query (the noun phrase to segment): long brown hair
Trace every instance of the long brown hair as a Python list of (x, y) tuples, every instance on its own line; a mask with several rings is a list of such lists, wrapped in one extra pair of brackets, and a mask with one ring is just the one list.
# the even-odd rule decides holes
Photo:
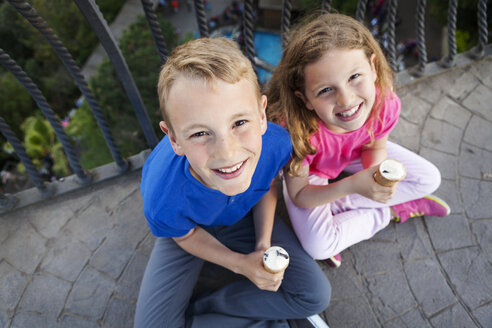
[[(375, 54), (375, 66), (377, 77), (375, 84), (379, 92), (371, 114), (372, 118), (377, 119), (383, 101), (392, 88), (393, 84), (393, 74), (383, 53), (378, 43), (367, 28), (356, 20), (346, 15), (331, 13), (327, 13), (316, 16), (311, 16), (292, 31), (289, 36), (289, 41), (283, 52), (282, 59), (274, 71), (266, 92), (269, 104), (267, 111), (268, 119), (286, 127), (290, 133), (293, 145), (292, 159), (287, 171), (292, 175), (297, 175), (305, 157), (316, 153), (316, 149), (309, 142), (311, 135), (318, 131), (319, 118), (315, 111), (308, 110), (302, 100), (293, 93), (296, 91), (305, 92), (305, 84), (304, 69), (307, 65), (315, 62), (332, 49), (362, 49), (369, 60), (371, 54)], [(369, 132), (372, 137), (372, 131)]]

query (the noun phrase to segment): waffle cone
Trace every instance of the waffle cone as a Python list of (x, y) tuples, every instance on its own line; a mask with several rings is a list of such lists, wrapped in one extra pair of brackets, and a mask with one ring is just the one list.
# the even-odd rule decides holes
[[(384, 161), (379, 165), (377, 170), (376, 171), (373, 176), (374, 180), (379, 184), (383, 186), (390, 187), (394, 185), (405, 178), (406, 174), (406, 170), (404, 166), (398, 161), (393, 159), (389, 159)], [(394, 165), (399, 165), (399, 170), (401, 170), (401, 174), (397, 177), (393, 178), (389, 178), (384, 176), (385, 169), (385, 166), (387, 170), (387, 161), (392, 161), (393, 166)]]

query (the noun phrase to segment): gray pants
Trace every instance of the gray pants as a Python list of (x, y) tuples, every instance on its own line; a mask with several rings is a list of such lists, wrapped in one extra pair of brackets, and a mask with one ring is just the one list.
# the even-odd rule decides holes
[[(276, 218), (272, 235), (272, 245), (277, 245), (286, 249), (290, 256), (290, 264), (286, 270), (282, 284), (277, 292), (260, 290), (249, 280), (245, 279), (231, 283), (220, 289), (189, 304), (196, 283), (204, 261), (184, 251), (170, 238), (157, 238), (143, 278), (137, 303), (134, 328), (169, 327), (249, 327), (289, 327), (285, 319), (304, 318), (321, 312), (328, 306), (331, 294), (331, 286), (317, 263), (303, 250), (294, 234), (280, 219)], [(227, 247), (240, 253), (249, 253), (254, 251), (255, 237), (252, 215), (248, 215), (233, 226), (223, 226), (205, 229)]]

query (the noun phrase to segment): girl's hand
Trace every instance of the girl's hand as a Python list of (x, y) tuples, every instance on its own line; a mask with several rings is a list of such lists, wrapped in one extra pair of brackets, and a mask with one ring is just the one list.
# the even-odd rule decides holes
[(264, 250), (259, 250), (249, 254), (246, 254), (240, 266), (239, 273), (245, 276), (252, 282), (260, 289), (265, 290), (276, 292), (279, 288), (281, 284), (284, 275), (284, 271), (274, 274), (270, 273), (264, 269), (263, 264), (263, 258)]
[(363, 170), (357, 173), (350, 177), (352, 181), (355, 193), (357, 193), (363, 196), (378, 202), (385, 203), (392, 199), (396, 191), (397, 184), (391, 187), (382, 186), (375, 182), (373, 176), (377, 169), (377, 166), (373, 166), (373, 167)]

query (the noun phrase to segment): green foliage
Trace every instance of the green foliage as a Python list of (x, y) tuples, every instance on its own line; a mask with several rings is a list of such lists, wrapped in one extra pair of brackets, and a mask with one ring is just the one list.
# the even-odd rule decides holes
[(29, 38), (29, 34), (35, 32), (35, 29), (26, 22), (22, 16), (18, 14), (14, 8), (6, 1), (0, 0), (0, 47), (16, 60), (19, 65), (24, 66), (26, 59), (31, 58), (34, 54), (34, 49), (24, 42)]
[(80, 141), (78, 145), (81, 153), (80, 160), (82, 167), (89, 170), (112, 161), (111, 155), (100, 130), (87, 103), (84, 102), (82, 106), (74, 112), (73, 116), (70, 118), (70, 122), (66, 129), (66, 133), (74, 139)]
[[(78, 91), (70, 75), (63, 65), (58, 57), (49, 44), (35, 28), (6, 1), (0, 0), (0, 48), (4, 49), (28, 75), (39, 88), (48, 101), (55, 112), (62, 116), (73, 105), (73, 99), (77, 97)], [(83, 63), (88, 57), (98, 42), (96, 36), (74, 2), (70, 0), (31, 0), (31, 5), (50, 26), (73, 56), (76, 62)], [(125, 1), (121, 0), (99, 0), (98, 3), (104, 14), (113, 20)], [(16, 93), (8, 93), (0, 87), (0, 98), (11, 97), (16, 97)]]
[[(23, 145), (35, 166), (40, 170), (43, 166), (42, 157), (49, 156), (54, 160), (53, 171), (57, 176), (65, 176), (69, 174), (70, 170), (61, 143), (57, 140), (53, 129), (47, 120), (39, 114), (37, 115), (28, 117), (22, 124), (21, 128), (24, 132), (24, 140)], [(21, 174), (25, 174), (25, 168), (23, 164), (19, 163), (16, 170)], [(3, 147), (7, 152), (13, 148), (10, 144)]]
[(96, 0), (96, 2), (106, 21), (109, 23), (113, 22), (125, 2), (124, 0)]
[(36, 105), (34, 103), (29, 93), (24, 88), (10, 73), (0, 74), (0, 84), (2, 92), (0, 92), (0, 114), (18, 137), (21, 135), (20, 125), (24, 120), (32, 112)]
[(469, 49), (470, 32), (466, 31), (457, 30), (456, 33), (456, 42), (458, 54), (465, 51)]
[[(62, 116), (73, 106), (73, 100), (78, 96), (79, 92), (70, 75), (50, 45), (34, 27), (5, 0), (0, 0), (0, 46), (27, 74), (39, 88), (55, 112)], [(92, 52), (98, 42), (96, 36), (74, 2), (70, 0), (30, 0), (30, 4), (50, 26), (70, 52), (76, 62), (81, 66)], [(0, 75), (0, 114), (12, 128), (19, 138), (23, 139), (21, 127), (22, 120), (38, 111), (37, 107), (23, 87), (11, 75), (1, 70)], [(112, 22), (126, 0), (97, 0), (96, 2), (108, 23)], [(12, 157), (3, 151), (0, 154), (0, 169), (6, 160)]]
[[(477, 10), (478, 0), (470, 0), (468, 1), (458, 1), (456, 41), (458, 48), (458, 52), (462, 52), (470, 49), (475, 46), (478, 42)], [(447, 22), (449, 0), (430, 0), (430, 14), (437, 19), (439, 23), (446, 26)], [(490, 27), (492, 23), (492, 11), (491, 6), (487, 6), (487, 16), (488, 26)], [(489, 43), (490, 41), (490, 34), (489, 32)]]

